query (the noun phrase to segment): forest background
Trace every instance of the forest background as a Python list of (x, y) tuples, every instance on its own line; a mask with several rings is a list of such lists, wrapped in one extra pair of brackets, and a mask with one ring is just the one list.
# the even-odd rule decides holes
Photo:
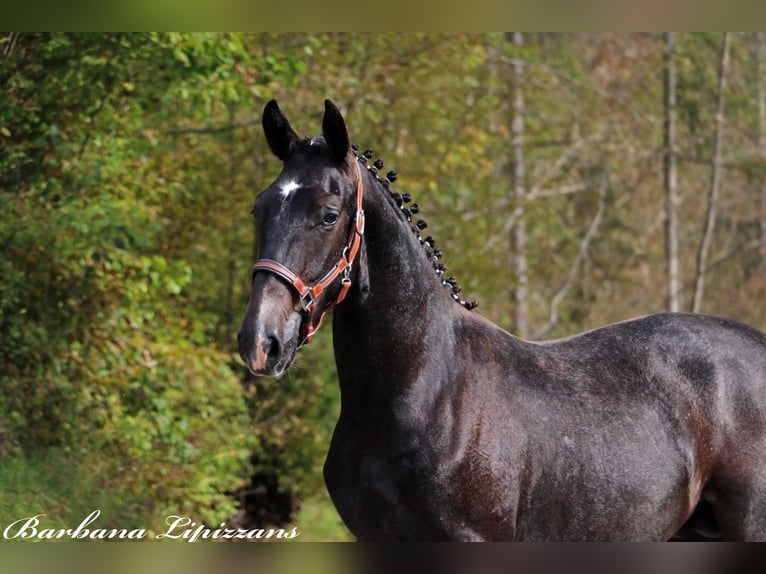
[(514, 333), (530, 339), (555, 338), (653, 311), (678, 310), (727, 315), (766, 330), (766, 41), (762, 33), (636, 34), (377, 34), (2, 33), (0, 47), (0, 525), (45, 512), (52, 527), (73, 527), (97, 507), (103, 526), (161, 530), (168, 514), (184, 514), (209, 524), (298, 525), (302, 539), (341, 540), (349, 538), (327, 498), (320, 473), (339, 407), (330, 329), (326, 327), (281, 380), (248, 378), (236, 350), (236, 332), (247, 301), (255, 237), (251, 208), (254, 197), (277, 176), (281, 164), (269, 153), (259, 125), (264, 102), (275, 97), (302, 136), (319, 131), (324, 98), (331, 98), (344, 112), (352, 141), (371, 148), (400, 174), (394, 188), (414, 195), (444, 253), (444, 262), (485, 316)]

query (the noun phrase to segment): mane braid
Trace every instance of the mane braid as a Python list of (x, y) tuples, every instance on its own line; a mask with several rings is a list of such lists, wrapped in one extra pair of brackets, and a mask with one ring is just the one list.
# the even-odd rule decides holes
[(412, 203), (412, 196), (408, 193), (398, 193), (390, 188), (391, 184), (397, 179), (398, 175), (394, 170), (387, 171), (384, 178), (380, 176), (384, 167), (384, 162), (383, 158), (377, 158), (370, 166), (367, 162), (375, 156), (373, 150), (369, 147), (359, 156), (359, 144), (353, 144), (351, 148), (358, 162), (365, 167), (375, 178), (378, 183), (388, 192), (388, 196), (404, 215), (412, 230), (417, 236), (420, 243), (424, 248), (434, 270), (442, 285), (449, 289), (452, 298), (468, 310), (474, 310), (478, 305), (476, 299), (461, 299), (462, 290), (454, 276), (449, 276), (445, 280), (446, 266), (438, 261), (442, 258), (442, 252), (436, 248), (436, 243), (432, 235), (422, 238), (420, 232), (426, 229), (428, 225), (423, 219), (418, 219), (413, 225), (412, 216), (421, 212), (418, 203)]

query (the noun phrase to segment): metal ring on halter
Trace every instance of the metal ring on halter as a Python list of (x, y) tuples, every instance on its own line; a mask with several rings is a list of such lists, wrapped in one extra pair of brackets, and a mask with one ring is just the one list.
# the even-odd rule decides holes
[(304, 294), (306, 295), (299, 296), (299, 302), (302, 308), (306, 313), (310, 313), (310, 309), (316, 302), (316, 298), (313, 297), (310, 290)]

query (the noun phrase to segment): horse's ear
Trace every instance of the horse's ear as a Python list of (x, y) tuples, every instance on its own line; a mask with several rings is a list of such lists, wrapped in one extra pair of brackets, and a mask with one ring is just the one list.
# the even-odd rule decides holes
[(348, 136), (345, 122), (339, 110), (328, 98), (325, 102), (325, 113), (323, 118), (322, 129), (323, 135), (329, 148), (332, 159), (338, 165), (343, 164), (350, 149)]
[(276, 101), (272, 99), (265, 106), (262, 119), (264, 132), (269, 146), (273, 153), (281, 160), (285, 162), (289, 152), (290, 144), (299, 138), (291, 127), (287, 119), (281, 111)]

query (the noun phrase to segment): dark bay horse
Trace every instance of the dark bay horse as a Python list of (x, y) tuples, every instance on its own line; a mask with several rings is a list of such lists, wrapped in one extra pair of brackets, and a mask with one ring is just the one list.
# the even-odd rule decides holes
[(277, 180), (257, 197), (254, 208), (258, 231), (259, 260), (254, 269), (251, 295), (239, 334), (239, 352), (252, 374), (279, 376), (293, 364), (298, 347), (312, 338), (325, 312), (334, 306), (333, 340), (341, 393), (341, 410), (324, 469), (326, 484), (337, 510), (352, 533), (360, 540), (667, 540), (709, 516), (724, 539), (766, 541), (766, 334), (739, 322), (707, 315), (661, 314), (619, 323), (562, 340), (540, 343), (519, 340), (470, 309), (452, 279), (445, 279), (432, 238), (421, 238), (422, 220), (411, 223), (417, 208), (391, 189), (392, 171), (382, 178), (382, 161), (368, 166), (371, 152), (357, 156), (338, 108), (326, 100), (321, 135), (300, 139), (273, 100), (264, 109), (263, 126), (270, 148), (285, 165)]

